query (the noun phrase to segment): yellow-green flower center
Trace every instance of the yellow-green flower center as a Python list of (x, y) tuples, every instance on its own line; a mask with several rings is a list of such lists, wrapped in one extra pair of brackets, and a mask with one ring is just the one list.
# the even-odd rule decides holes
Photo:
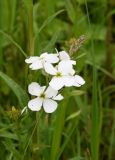
[(44, 99), (45, 97), (45, 93), (43, 93), (39, 96)]
[(59, 77), (63, 76), (62, 75), (60, 72), (57, 72), (56, 76)]

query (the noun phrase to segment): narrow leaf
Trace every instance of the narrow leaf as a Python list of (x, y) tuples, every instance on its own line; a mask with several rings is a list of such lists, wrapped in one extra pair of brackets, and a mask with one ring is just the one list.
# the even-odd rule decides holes
[(13, 80), (8, 76), (2, 72), (0, 70), (0, 78), (3, 79), (12, 90), (14, 92), (18, 99), (21, 107), (23, 107), (27, 105), (28, 100), (28, 96), (24, 90)]

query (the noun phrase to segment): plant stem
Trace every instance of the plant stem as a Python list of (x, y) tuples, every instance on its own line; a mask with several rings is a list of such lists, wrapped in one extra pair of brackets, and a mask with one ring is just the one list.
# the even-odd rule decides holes
[[(108, 16), (107, 19), (107, 26), (106, 41), (106, 47), (107, 45), (106, 51), (107, 49), (106, 56), (106, 63), (107, 69), (111, 74), (112, 72), (112, 68), (113, 54), (115, 51), (114, 42), (115, 44), (114, 35), (114, 26), (115, 24), (113, 14), (112, 14)], [(108, 0), (107, 3), (107, 9), (109, 14), (112, 10), (114, 10), (115, 6), (115, 1), (113, 0)], [(111, 78), (107, 77), (106, 79), (106, 83), (107, 85), (111, 84), (111, 80), (112, 82)]]
[[(28, 29), (28, 51), (30, 56), (34, 56), (34, 38), (33, 23), (33, 0), (25, 0), (24, 2), (27, 10), (28, 16), (28, 27), (27, 25)], [(33, 131), (32, 138), (31, 136), (33, 145), (37, 143), (37, 126), (36, 126)], [(37, 160), (37, 154), (38, 154), (35, 150), (34, 152), (34, 148), (33, 146), (32, 155), (32, 160)], [(36, 125), (38, 122), (38, 113), (36, 113), (36, 119), (35, 117), (36, 121)]]
[(28, 19), (29, 17), (28, 21), (29, 33), (29, 49), (30, 55), (34, 55), (34, 39), (33, 26), (33, 0), (31, 0), (30, 9), (29, 8)]
[[(33, 0), (25, 0), (29, 2), (27, 2), (28, 16), (28, 42), (29, 54), (30, 56), (34, 56), (34, 40), (33, 25)], [(32, 140), (33, 146), (37, 143), (37, 127), (36, 127), (33, 133)], [(37, 155), (36, 150), (35, 152), (33, 147), (32, 155), (32, 160), (37, 160)], [(38, 115), (36, 112), (36, 123), (38, 120)]]
[(28, 22), (27, 26), (28, 30), (28, 47), (29, 55), (32, 56), (34, 55), (34, 38), (33, 23), (33, 0), (25, 0), (24, 2), (27, 10), (28, 18)]

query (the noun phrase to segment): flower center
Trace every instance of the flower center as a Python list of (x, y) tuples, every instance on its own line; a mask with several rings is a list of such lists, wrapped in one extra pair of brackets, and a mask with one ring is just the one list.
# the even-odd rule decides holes
[(39, 96), (44, 99), (45, 99), (46, 96), (45, 93), (43, 93)]
[(62, 75), (60, 72), (57, 72), (56, 76), (59, 77), (63, 76)]

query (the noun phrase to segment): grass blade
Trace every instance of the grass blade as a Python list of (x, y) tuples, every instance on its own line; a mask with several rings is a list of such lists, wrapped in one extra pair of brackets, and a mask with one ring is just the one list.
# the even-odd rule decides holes
[(11, 36), (4, 32), (5, 31), (0, 30), (0, 33), (3, 35), (16, 46), (25, 57), (27, 57), (27, 55), (23, 50), (19, 44), (13, 40)]
[(47, 18), (39, 29), (37, 33), (36, 32), (35, 40), (36, 40), (39, 34), (51, 21), (58, 15), (64, 11), (63, 9), (57, 12), (51, 16), (50, 16)]
[[(92, 159), (94, 160), (98, 160), (99, 156), (99, 112), (98, 108), (97, 93), (97, 70), (95, 60), (94, 44), (94, 43), (92, 38), (91, 40), (91, 53), (93, 64), (93, 87), (92, 91), (93, 95), (92, 102), (92, 117), (91, 132), (91, 151)], [(87, 15), (89, 30), (91, 30), (91, 26), (89, 14), (87, 2), (87, 0), (85, 0), (85, 4)]]
[(12, 90), (14, 92), (18, 99), (21, 107), (23, 107), (27, 105), (28, 100), (28, 96), (25, 91), (20, 87), (22, 86), (20, 86), (13, 80), (8, 76), (2, 72), (0, 70), (0, 78), (3, 79)]
[(56, 119), (53, 125), (54, 126), (56, 127), (54, 127), (53, 138), (51, 147), (51, 151), (50, 160), (56, 160), (57, 158), (58, 153), (59, 151), (61, 139), (63, 127), (64, 126), (65, 116), (66, 107), (66, 103), (62, 102), (59, 107), (58, 110), (56, 117)]

